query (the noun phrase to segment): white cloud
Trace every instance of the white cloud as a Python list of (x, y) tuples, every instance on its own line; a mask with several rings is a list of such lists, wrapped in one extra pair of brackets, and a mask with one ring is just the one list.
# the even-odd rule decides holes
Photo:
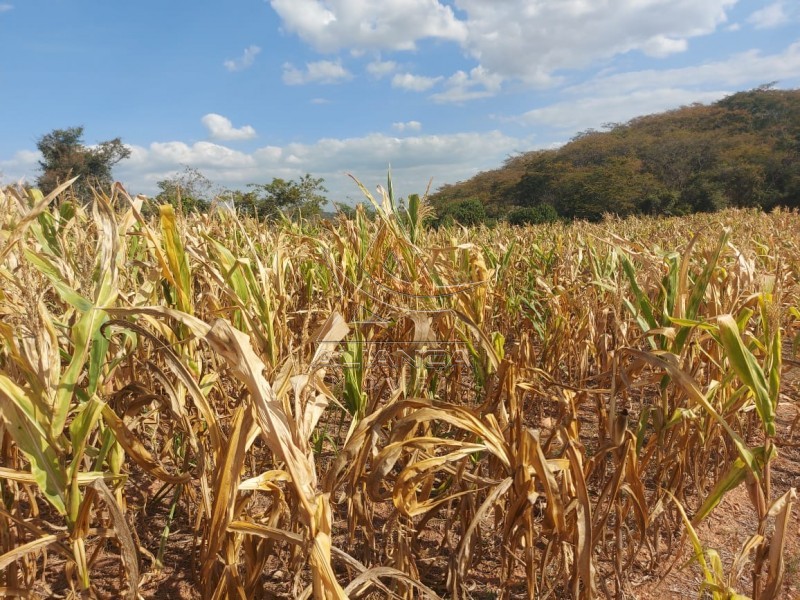
[[(583, 68), (628, 52), (637, 51), (652, 57), (662, 57), (687, 50), (690, 38), (712, 33), (727, 20), (727, 12), (738, 0), (651, 0), (591, 2), (587, 0), (456, 0), (449, 2), (440, 0), (271, 0), (271, 5), (282, 19), (284, 29), (296, 34), (319, 51), (328, 52), (344, 49), (409, 50), (421, 39), (432, 38), (457, 44), (474, 59), (485, 77), (493, 77), (498, 81), (517, 80), (531, 86), (549, 87), (560, 83), (563, 70)], [(462, 101), (497, 94), (501, 85), (461, 84), (455, 79), (451, 88), (434, 99), (445, 102)]]
[(292, 64), (288, 62), (283, 65), (283, 81), (288, 85), (299, 85), (311, 83), (330, 84), (352, 79), (352, 74), (343, 67), (340, 60), (334, 61), (323, 60), (319, 61), (306, 63), (306, 68), (304, 71), (299, 69)]
[(600, 96), (583, 96), (576, 99), (563, 101), (529, 111), (520, 116), (517, 120), (528, 125), (542, 125), (563, 131), (570, 134), (583, 130), (600, 128), (604, 123), (624, 123), (637, 116), (659, 112), (697, 102), (713, 102), (731, 93), (727, 91), (708, 91), (704, 92), (675, 88), (656, 88), (621, 94), (612, 94)]
[(458, 71), (448, 79), (445, 85), (446, 89), (431, 96), (434, 101), (442, 103), (447, 102), (459, 103), (495, 95), (501, 88), (503, 77), (489, 72), (479, 65), (467, 73), (463, 71)]
[(573, 133), (588, 128), (596, 128), (607, 122), (625, 122), (634, 117), (674, 108), (696, 102), (713, 102), (739, 89), (761, 85), (772, 79), (787, 83), (800, 80), (800, 40), (777, 54), (764, 54), (756, 49), (734, 55), (725, 60), (680, 68), (660, 70), (645, 70), (597, 76), (585, 82), (564, 89), (561, 101), (529, 111), (513, 120), (529, 125), (543, 125)]
[(392, 123), (392, 128), (398, 132), (411, 131), (420, 131), (423, 125), (418, 121), (412, 120), (405, 122), (398, 122)]
[(318, 97), (310, 100), (310, 103), (316, 105), (320, 105), (329, 104), (330, 102), (331, 101), (325, 98)]
[(224, 65), (227, 70), (231, 72), (245, 70), (253, 65), (256, 57), (261, 51), (260, 47), (255, 45), (251, 45), (245, 49), (241, 57), (224, 61)]
[(243, 169), (254, 166), (256, 162), (252, 155), (210, 142), (197, 142), (191, 145), (178, 141), (169, 142), (153, 142), (147, 149), (137, 146), (131, 146), (132, 153), (129, 159), (120, 163), (121, 170), (125, 170), (138, 167), (155, 167), (159, 166), (169, 169), (185, 164), (203, 170)]
[(202, 117), (201, 121), (207, 128), (210, 134), (213, 139), (230, 141), (237, 140), (245, 140), (255, 138), (257, 135), (255, 130), (251, 125), (246, 125), (239, 128), (234, 128), (231, 121), (227, 118), (221, 115), (213, 113), (209, 113)]
[(429, 89), (442, 79), (442, 77), (432, 77), (416, 75), (409, 73), (399, 73), (394, 75), (391, 81), (392, 87), (412, 91), (421, 92)]
[(431, 38), (461, 41), (466, 37), (466, 27), (455, 15), (452, 8), (443, 4), (438, 0), (270, 0), (271, 5), (281, 18), (285, 29), (292, 32), (321, 52), (333, 52), (343, 48), (409, 50), (414, 48), (418, 40)]
[(535, 3), (524, 0), (511, 0), (487, 3), (483, 0), (459, 0), (459, 5), (469, 16), (466, 48), (488, 72), (500, 74), (507, 78), (516, 78), (534, 86), (550, 86), (557, 80), (558, 72), (565, 69), (581, 68), (616, 55), (637, 50), (653, 55), (664, 55), (685, 49), (688, 38), (710, 33), (726, 20), (726, 10), (734, 5), (737, 0), (654, 0), (594, 2), (583, 0), (545, 0)]
[[(532, 144), (530, 139), (510, 136), (498, 131), (427, 135), (417, 133), (421, 126), (414, 121), (403, 122), (405, 136), (372, 133), (353, 138), (324, 138), (311, 143), (291, 143), (281, 146), (267, 145), (246, 153), (220, 143), (202, 141), (191, 144), (179, 140), (154, 142), (147, 145), (129, 145), (131, 156), (114, 167), (114, 176), (132, 193), (157, 194), (157, 182), (181, 172), (187, 165), (196, 168), (218, 185), (233, 188), (243, 188), (248, 183), (270, 182), (274, 176), (293, 179), (308, 173), (324, 178), (332, 201), (362, 201), (360, 190), (346, 174), (351, 172), (369, 189), (385, 183), (387, 170), (391, 164), (393, 181), (398, 194), (423, 193), (432, 177), (434, 187), (467, 179), (480, 171), (495, 168), (510, 154), (529, 149)], [(24, 176), (30, 181), (36, 177), (40, 153), (23, 149), (8, 160), (0, 160), (0, 169), (5, 175), (4, 181), (13, 182)]]
[(685, 39), (675, 39), (660, 35), (656, 35), (645, 42), (642, 47), (642, 51), (649, 56), (657, 58), (662, 58), (672, 54), (686, 51), (688, 48), (688, 41)]
[(784, 1), (778, 1), (752, 13), (746, 20), (757, 29), (764, 29), (777, 27), (786, 23), (788, 18), (784, 10)]
[(483, 133), (471, 132), (442, 135), (417, 135), (398, 137), (377, 133), (351, 138), (324, 138), (310, 144), (292, 143), (281, 147), (266, 146), (247, 153), (209, 142), (200, 142), (190, 145), (179, 141), (155, 142), (146, 147), (131, 146), (132, 156), (115, 167), (114, 175), (133, 193), (156, 193), (156, 182), (172, 175), (187, 165), (195, 167), (217, 184), (230, 187), (242, 187), (249, 182), (269, 182), (273, 177), (296, 178), (308, 172), (325, 179), (331, 200), (360, 199), (360, 192), (346, 174), (351, 172), (371, 190), (375, 184), (385, 182), (387, 170), (390, 164), (398, 194), (423, 193), (430, 179), (434, 178), (434, 187), (466, 179), (479, 171), (494, 168), (509, 154), (530, 148), (531, 140), (512, 137), (497, 131)]
[(9, 3), (0, 3), (0, 13), (6, 12), (11, 10), (13, 9), (13, 5)]
[(368, 74), (377, 79), (383, 78), (394, 72), (397, 68), (397, 63), (393, 61), (388, 61), (374, 60), (366, 65), (366, 70)]
[(578, 85), (567, 88), (568, 92), (585, 96), (594, 96), (612, 93), (624, 94), (632, 91), (670, 87), (683, 88), (694, 86), (708, 88), (714, 86), (730, 89), (734, 89), (749, 85), (759, 85), (772, 80), (785, 81), (800, 78), (800, 40), (790, 45), (782, 52), (775, 54), (767, 54), (755, 49), (733, 55), (728, 59), (680, 68), (660, 70), (642, 70), (597, 77)]
[(22, 150), (15, 153), (10, 160), (0, 160), (0, 183), (5, 184), (15, 183), (19, 181), (32, 181), (36, 178), (39, 168), (38, 162), (43, 158), (39, 151)]

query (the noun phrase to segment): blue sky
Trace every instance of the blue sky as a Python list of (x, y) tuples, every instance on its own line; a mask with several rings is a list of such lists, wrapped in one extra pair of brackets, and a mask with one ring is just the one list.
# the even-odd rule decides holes
[(221, 187), (237, 187), (310, 173), (324, 178), (331, 200), (360, 201), (359, 191), (346, 175), (350, 171), (370, 188), (384, 181), (390, 163), (399, 194), (422, 192), (432, 177), (433, 189), (497, 166), (514, 153), (559, 145), (580, 131), (696, 102), (711, 102), (733, 92), (776, 81), (781, 88), (800, 88), (800, 4), (795, 1), (677, 0), (189, 0), (118, 2), (79, 0), (0, 0), (0, 178), (7, 183), (37, 175), (36, 138), (56, 128), (84, 125), (88, 145), (119, 136), (132, 150), (132, 157), (116, 166), (115, 175), (133, 193), (154, 194), (157, 182), (192, 165)]

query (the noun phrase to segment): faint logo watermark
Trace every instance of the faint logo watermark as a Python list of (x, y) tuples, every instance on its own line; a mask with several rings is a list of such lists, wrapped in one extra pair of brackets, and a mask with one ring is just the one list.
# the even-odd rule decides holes
[[(419, 240), (412, 242), (407, 230), (401, 225), (402, 213), (391, 212), (377, 217), (376, 231), (369, 243), (361, 246), (361, 253), (354, 268), (346, 269), (330, 249), (325, 248), (329, 265), (334, 269), (343, 297), (355, 298), (356, 311), (346, 317), (352, 331), (348, 337), (337, 342), (320, 341), (316, 343), (325, 350), (326, 367), (396, 371), (408, 369), (447, 373), (456, 368), (471, 368), (470, 352), (465, 341), (456, 335), (454, 327), (445, 325), (459, 319), (457, 307), (460, 298), (478, 295), (488, 282), (490, 273), (485, 267), (479, 249), (471, 243), (446, 246), (421, 246)], [(453, 280), (460, 274), (470, 278)]]

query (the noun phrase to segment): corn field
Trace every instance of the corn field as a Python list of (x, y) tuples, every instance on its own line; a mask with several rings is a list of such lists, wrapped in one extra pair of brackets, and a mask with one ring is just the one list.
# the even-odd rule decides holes
[[(10, 187), (0, 191), (0, 595), (15, 597), (370, 598), (636, 598), (672, 570), (684, 573), (694, 597), (772, 599), (785, 595), (794, 488), (776, 490), (772, 464), (791, 443), (793, 429), (778, 418), (798, 408), (785, 380), (795, 376), (800, 335), (800, 214), (736, 211), (680, 218), (614, 220), (520, 228), (426, 228), (430, 207), (414, 195), (400, 208), (390, 185), (373, 196), (373, 219), (360, 207), (353, 220), (257, 222), (225, 210), (183, 217), (164, 205), (155, 219), (142, 217), (143, 196), (131, 197), (119, 184), (86, 206), (73, 199), (68, 183), (48, 195)], [(736, 490), (746, 490), (755, 525), (732, 557), (703, 542), (701, 526)], [(186, 587), (170, 587), (178, 555)]]

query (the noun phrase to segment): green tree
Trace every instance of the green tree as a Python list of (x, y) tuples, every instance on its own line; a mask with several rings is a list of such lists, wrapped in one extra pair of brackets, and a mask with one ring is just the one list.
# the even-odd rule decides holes
[(240, 213), (251, 215), (255, 213), (254, 207), (256, 202), (256, 196), (254, 192), (238, 190), (225, 189), (216, 196), (217, 204), (233, 209)]
[(507, 219), (510, 224), (515, 225), (544, 224), (543, 223), (554, 222), (558, 220), (558, 214), (554, 207), (548, 204), (542, 204), (535, 206), (522, 206), (511, 210), (508, 214)]
[(447, 223), (454, 220), (461, 225), (471, 226), (486, 222), (486, 208), (481, 201), (476, 198), (471, 198), (449, 205), (439, 220), (440, 224)]
[(335, 208), (337, 213), (340, 214), (349, 220), (354, 220), (356, 216), (356, 207), (344, 203), (338, 202), (334, 202), (333, 204)]
[(450, 206), (448, 210), (443, 217), (450, 216), (457, 222), (462, 225), (469, 226), (477, 225), (486, 221), (487, 217), (486, 210), (483, 204), (480, 200), (472, 198), (458, 202)]
[(324, 194), (328, 191), (323, 185), (325, 180), (306, 174), (298, 180), (287, 180), (280, 178), (273, 178), (272, 182), (264, 184), (248, 184), (252, 194), (252, 202), (242, 204), (236, 208), (242, 212), (260, 218), (275, 219), (280, 212), (293, 216), (300, 214), (304, 217), (319, 215), (327, 200)]
[(681, 197), (682, 202), (691, 206), (694, 212), (712, 212), (723, 209), (728, 205), (726, 196), (718, 183), (699, 174), (693, 178), (682, 192)]
[(523, 175), (519, 182), (514, 186), (513, 195), (516, 204), (520, 206), (534, 206), (543, 202), (552, 193), (553, 177), (552, 171), (548, 169), (539, 170), (534, 167)]
[(169, 178), (156, 182), (160, 192), (155, 197), (156, 204), (171, 204), (179, 212), (186, 214), (190, 212), (203, 212), (207, 210), (213, 196), (213, 183), (198, 169), (186, 166), (183, 171)]
[(37, 181), (37, 185), (46, 195), (61, 183), (75, 176), (81, 176), (72, 187), (73, 192), (80, 198), (86, 200), (91, 198), (91, 187), (106, 188), (113, 184), (112, 171), (113, 166), (130, 155), (131, 151), (122, 143), (120, 138), (102, 142), (93, 147), (85, 146), (83, 140), (84, 127), (80, 126), (63, 129), (56, 129), (38, 139), (37, 146), (42, 155), (42, 159), (39, 163), (42, 172)]

